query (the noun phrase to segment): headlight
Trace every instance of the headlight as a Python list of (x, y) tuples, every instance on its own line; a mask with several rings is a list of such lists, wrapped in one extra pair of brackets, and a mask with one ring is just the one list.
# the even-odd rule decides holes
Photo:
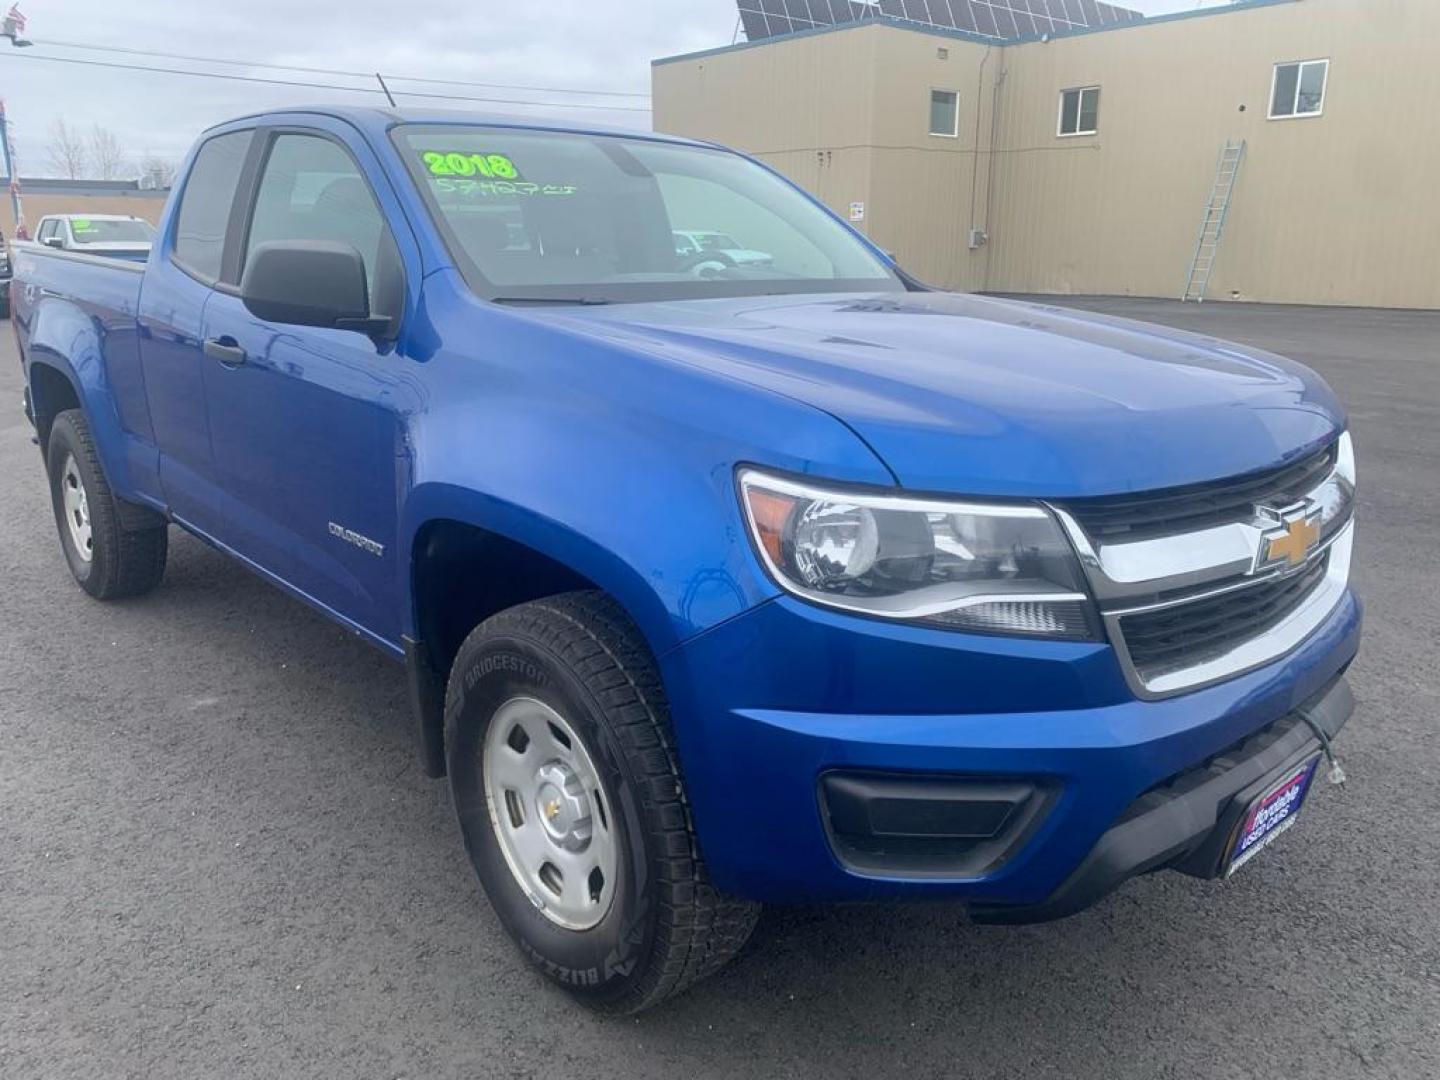
[(1083, 588), (1077, 559), (1049, 511), (1035, 504), (1008, 505), (926, 500), (818, 487), (745, 469), (740, 475), (742, 498), (753, 539), (770, 574), (786, 590), (811, 602), (873, 616), (972, 631), (1029, 635), (1091, 641), (1099, 636), (1092, 605)]
[(1336, 471), (1347, 483), (1352, 492), (1356, 482), (1356, 465), (1351, 434), (1348, 430), (1340, 435), (1337, 446), (1337, 454)]
[(1339, 438), (1336, 448), (1335, 464), (1331, 476), (1311, 495), (1319, 510), (1319, 520), (1322, 540), (1327, 540), (1346, 526), (1353, 514), (1356, 474), (1355, 460), (1351, 435), (1347, 430)]

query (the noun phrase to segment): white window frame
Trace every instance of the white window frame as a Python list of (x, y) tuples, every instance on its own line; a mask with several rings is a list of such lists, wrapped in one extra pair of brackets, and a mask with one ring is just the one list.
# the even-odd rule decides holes
[[(1328, 91), (1329, 57), (1319, 57), (1303, 60), (1291, 60), (1274, 63), (1272, 70), (1272, 78), (1267, 107), (1267, 119), (1272, 120), (1288, 120), (1314, 118), (1322, 115)], [(1275, 92), (1280, 67), (1297, 66), (1295, 93), (1292, 106), (1298, 105), (1298, 98), (1304, 67), (1312, 64), (1324, 64), (1324, 69), (1319, 106), (1316, 110), (1300, 113), (1274, 114)]]
[[(1078, 129), (1080, 118), (1083, 113), (1083, 94), (1087, 91), (1093, 90), (1099, 97), (1101, 89), (1100, 83), (1089, 85), (1061, 88), (1058, 98), (1056, 135), (1061, 138), (1066, 138), (1084, 136), (1093, 136), (1098, 134), (1098, 125), (1099, 107), (1097, 102), (1095, 115), (1097, 127), (1087, 130)], [(1069, 93), (1076, 93), (1080, 95), (1077, 104), (1076, 118), (1077, 124), (1077, 131), (1067, 133), (1063, 129), (1064, 108), (1065, 96)]]
[(931, 137), (950, 138), (958, 138), (960, 129), (960, 91), (944, 87), (931, 87), (927, 99), (927, 131), (932, 125), (934, 98), (934, 94), (939, 93), (952, 95), (954, 99), (954, 119), (953, 130), (949, 132), (937, 132), (929, 129), (928, 133)]

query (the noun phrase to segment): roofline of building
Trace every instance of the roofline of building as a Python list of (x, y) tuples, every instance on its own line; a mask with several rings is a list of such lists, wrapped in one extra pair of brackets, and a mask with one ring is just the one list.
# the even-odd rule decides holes
[(885, 26), (925, 35), (1001, 47), (1152, 26), (1170, 22), (1242, 12), (1254, 9), (1296, 3), (1301, 0), (1236, 0), (1229, 5), (1189, 10), (1051, 33), (1032, 34), (1011, 38), (995, 38), (957, 29), (927, 26), (895, 17), (882, 15), (801, 30), (694, 52), (652, 59), (652, 67), (726, 54), (807, 37), (877, 26)]
[(162, 198), (168, 195), (169, 188), (143, 188), (138, 186), (138, 181), (101, 181), (71, 180), (67, 178), (39, 177), (22, 177), (18, 180), (22, 195), (83, 195), (89, 197), (111, 196), (122, 197)]

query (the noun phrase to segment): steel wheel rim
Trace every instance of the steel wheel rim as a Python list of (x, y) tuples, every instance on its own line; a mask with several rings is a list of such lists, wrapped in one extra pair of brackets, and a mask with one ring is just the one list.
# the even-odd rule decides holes
[(88, 564), (93, 558), (93, 534), (86, 490), (73, 454), (67, 454), (61, 471), (61, 491), (64, 516), (76, 554)]
[(616, 823), (593, 762), (574, 728), (553, 708), (531, 697), (515, 697), (502, 704), (490, 721), (483, 750), (482, 767), (490, 823), (511, 874), (533, 905), (553, 924), (574, 931), (591, 929), (604, 918), (612, 904), (619, 873), (619, 850)]

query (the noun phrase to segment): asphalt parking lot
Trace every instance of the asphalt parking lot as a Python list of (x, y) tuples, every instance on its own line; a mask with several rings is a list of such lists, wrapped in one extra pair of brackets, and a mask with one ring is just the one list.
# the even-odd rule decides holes
[(1361, 475), (1357, 584), (1369, 604), (1367, 638), (1351, 678), (1360, 706), (1338, 747), (1351, 782), (1320, 788), (1300, 825), (1232, 881), (1217, 885), (1165, 873), (1134, 883), (1093, 910), (1059, 924), (1015, 929), (973, 926), (950, 905), (769, 911), (749, 951), (718, 977), (641, 1019), (605, 1020), (582, 1012), (530, 971), (504, 936), (466, 864), (444, 786), (419, 774), (409, 740), (402, 670), (200, 543), (174, 531), (166, 585), (149, 599), (102, 607), (72, 585), (55, 538), (39, 457), (18, 407), (21, 383), (9, 328), (0, 331), (0, 1078), (464, 1077), (637, 1078), (929, 1076), (1116, 1078), (1440, 1076), (1440, 375), (1440, 313), (1066, 300), (1260, 345), (1311, 363), (1351, 409)]

